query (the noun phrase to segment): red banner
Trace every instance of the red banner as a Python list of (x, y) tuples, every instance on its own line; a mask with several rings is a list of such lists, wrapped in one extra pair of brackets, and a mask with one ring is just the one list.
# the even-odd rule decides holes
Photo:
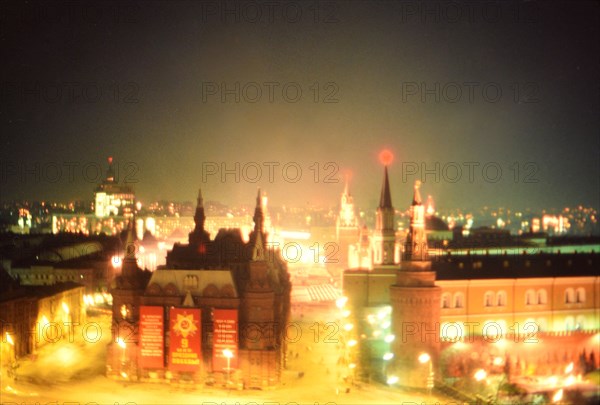
[(164, 368), (164, 328), (163, 307), (149, 306), (140, 306), (140, 321), (139, 325), (140, 335), (139, 345), (140, 355), (140, 366), (146, 368)]
[(237, 309), (213, 309), (214, 328), (213, 339), (213, 371), (227, 370), (227, 368), (233, 369), (238, 367), (238, 313)]
[(170, 336), (169, 359), (169, 369), (173, 371), (178, 371), (193, 372), (198, 371), (200, 367), (201, 351), (201, 313), (199, 309), (170, 308)]

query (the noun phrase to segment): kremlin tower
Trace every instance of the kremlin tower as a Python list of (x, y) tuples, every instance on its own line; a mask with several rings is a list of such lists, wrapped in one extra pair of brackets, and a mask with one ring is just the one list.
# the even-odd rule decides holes
[(427, 250), (427, 240), (425, 230), (425, 209), (419, 192), (420, 182), (416, 181), (414, 188), (413, 200), (410, 210), (410, 227), (407, 235), (401, 264), (396, 276), (396, 283), (390, 287), (390, 298), (392, 309), (392, 331), (397, 338), (393, 341), (392, 351), (395, 355), (394, 372), (403, 386), (428, 387), (433, 384), (433, 372), (438, 365), (440, 346), (440, 306), (441, 288), (435, 285), (436, 273), (432, 269)]

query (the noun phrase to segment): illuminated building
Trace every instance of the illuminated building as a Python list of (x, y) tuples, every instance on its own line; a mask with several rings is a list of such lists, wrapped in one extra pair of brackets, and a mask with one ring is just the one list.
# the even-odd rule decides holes
[[(600, 327), (600, 278), (597, 274), (598, 261), (596, 253), (548, 253), (526, 254), (520, 250), (516, 255), (498, 254), (453, 254), (429, 256), (426, 227), (426, 215), (417, 182), (410, 211), (410, 226), (407, 233), (400, 264), (390, 254), (394, 242), (390, 225), (394, 223), (386, 167), (377, 218), (377, 243), (371, 244), (376, 251), (373, 265), (343, 271), (343, 293), (348, 298), (347, 305), (358, 327), (355, 333), (360, 353), (360, 375), (386, 381), (392, 377), (399, 385), (428, 388), (433, 373), (439, 378), (441, 345), (445, 341), (465, 341), (469, 336), (492, 343), (497, 335), (513, 337), (527, 332), (522, 329), (527, 323), (537, 336), (558, 339), (558, 348), (561, 338), (575, 346), (568, 348), (573, 352), (582, 351), (592, 334), (597, 333)], [(525, 345), (516, 350), (520, 359), (508, 353), (511, 362), (536, 362), (539, 355)], [(547, 364), (559, 363), (554, 357), (563, 359), (563, 353), (556, 350)], [(420, 357), (425, 352), (431, 369), (421, 364)], [(578, 340), (573, 338), (579, 333), (583, 338)], [(599, 350), (593, 349), (597, 358)]]
[(112, 157), (108, 157), (108, 162), (109, 166), (105, 180), (99, 185), (95, 191), (94, 201), (95, 201), (94, 209), (96, 217), (101, 218), (112, 216), (132, 217), (135, 207), (135, 195), (132, 188), (125, 183), (119, 184), (114, 172), (113, 167)]
[[(254, 227), (245, 243), (239, 229), (221, 229), (213, 240), (203, 226), (206, 220), (201, 192), (198, 196), (194, 229), (189, 235), (189, 244), (176, 243), (167, 255), (166, 266), (153, 272), (148, 280), (135, 263), (135, 255), (128, 250), (121, 278), (117, 278), (113, 290), (113, 321), (116, 333), (127, 334), (134, 330), (128, 344), (110, 344), (107, 360), (107, 375), (118, 378), (176, 382), (186, 380), (198, 383), (205, 380), (220, 384), (241, 384), (248, 388), (261, 388), (278, 385), (285, 362), (286, 346), (283, 330), (289, 319), (291, 285), (286, 265), (278, 252), (267, 246), (261, 195), (259, 190), (254, 215)], [(155, 328), (151, 331), (145, 327), (149, 319), (160, 320), (159, 331)], [(148, 337), (150, 333), (156, 333), (152, 340)], [(118, 342), (119, 335), (113, 341)]]
[(349, 247), (356, 243), (359, 233), (358, 222), (355, 213), (353, 198), (349, 191), (347, 178), (346, 180), (344, 191), (341, 197), (340, 210), (336, 222), (336, 237), (339, 249), (339, 262), (335, 265), (344, 269), (349, 267)]
[(8, 273), (14, 278), (19, 280), (22, 285), (31, 286), (53, 285), (66, 282), (73, 282), (84, 286), (87, 294), (105, 290), (114, 275), (115, 268), (111, 265), (112, 256), (119, 255), (118, 238), (97, 237), (93, 238), (77, 235), (69, 236), (55, 236), (47, 240), (46, 244), (31, 251), (26, 255), (18, 259), (6, 261), (4, 265)]
[[(434, 365), (438, 363), (440, 347), (439, 333), (436, 333), (440, 320), (440, 304), (441, 288), (435, 284), (436, 274), (428, 255), (428, 247), (425, 229), (425, 208), (422, 203), (419, 188), (421, 182), (417, 181), (414, 187), (414, 193), (410, 211), (410, 225), (404, 246), (400, 267), (396, 274), (396, 281), (390, 288), (390, 294), (392, 310), (392, 330), (394, 335), (402, 338), (393, 340), (392, 351), (395, 355), (393, 366), (393, 373), (407, 386), (422, 386), (427, 379), (428, 370), (423, 367), (418, 367), (418, 361), (421, 353), (427, 353), (429, 362)], [(420, 333), (411, 334), (407, 333), (409, 327), (418, 328)]]
[[(86, 315), (83, 303), (84, 287), (72, 282), (65, 282), (48, 285), (25, 286), (9, 276), (4, 270), (0, 269), (0, 309), (2, 329), (2, 350), (6, 349), (6, 334), (11, 335), (13, 355), (15, 359), (27, 355), (36, 353), (41, 346), (53, 341), (45, 337), (48, 333), (61, 339), (67, 339), (75, 333), (81, 333), (77, 325), (85, 325)], [(2, 363), (6, 359), (3, 352)], [(48, 328), (52, 328), (52, 332), (48, 332)]]

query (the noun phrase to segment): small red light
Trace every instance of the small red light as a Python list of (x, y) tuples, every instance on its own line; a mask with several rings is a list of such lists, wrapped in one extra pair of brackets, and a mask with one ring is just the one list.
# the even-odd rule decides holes
[(379, 154), (379, 158), (381, 163), (385, 166), (389, 166), (393, 161), (394, 156), (392, 152), (386, 149), (383, 149)]

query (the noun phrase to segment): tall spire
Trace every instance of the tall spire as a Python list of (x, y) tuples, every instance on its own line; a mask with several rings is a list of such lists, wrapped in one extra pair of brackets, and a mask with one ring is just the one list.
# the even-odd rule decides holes
[(344, 195), (348, 196), (349, 194), (349, 175), (347, 174), (346, 173), (345, 178)]
[(254, 246), (252, 252), (252, 261), (264, 261), (265, 259), (264, 245), (262, 237), (260, 232), (258, 232), (255, 239)]
[(194, 217), (195, 226), (195, 230), (202, 231), (204, 230), (204, 225), (206, 217), (205, 214), (204, 210), (202, 193), (200, 188), (199, 187), (197, 201), (197, 205)]
[(389, 183), (387, 165), (384, 168), (384, 179), (382, 187), (379, 207), (382, 208), (392, 208), (391, 196)]
[(253, 217), (254, 223), (254, 231), (257, 232), (262, 232), (264, 231), (263, 226), (264, 228), (264, 214), (262, 208), (261, 195), (261, 191), (259, 187), (256, 200), (256, 205), (255, 212)]
[(195, 227), (193, 231), (189, 235), (189, 240), (190, 244), (195, 245), (199, 245), (203, 242), (207, 242), (210, 238), (208, 233), (205, 229), (205, 223), (206, 217), (203, 203), (203, 199), (200, 187), (198, 191), (197, 201), (197, 205), (194, 217)]
[(388, 167), (389, 160), (384, 162), (384, 177), (379, 206), (376, 213), (376, 229), (374, 235), (375, 250), (374, 251), (374, 263), (380, 265), (394, 265), (396, 261), (395, 254), (395, 225), (394, 210), (392, 206), (387, 166)]
[(421, 195), (420, 194), (419, 189), (421, 185), (421, 182), (418, 180), (416, 180), (414, 186), (414, 191), (412, 205), (421, 205), (422, 203)]
[(137, 265), (136, 252), (135, 240), (134, 227), (134, 221), (133, 217), (129, 222), (127, 232), (125, 247), (125, 253), (122, 265), (122, 275), (125, 277), (130, 277), (134, 274), (138, 267)]
[(414, 192), (412, 204), (410, 210), (410, 225), (405, 244), (405, 249), (403, 259), (407, 261), (428, 261), (428, 252), (427, 239), (425, 225), (425, 208), (422, 203), (419, 190), (421, 183), (418, 179), (414, 186)]
[(200, 187), (198, 190), (197, 202), (197, 206), (202, 207), (203, 207), (203, 199), (201, 189)]

